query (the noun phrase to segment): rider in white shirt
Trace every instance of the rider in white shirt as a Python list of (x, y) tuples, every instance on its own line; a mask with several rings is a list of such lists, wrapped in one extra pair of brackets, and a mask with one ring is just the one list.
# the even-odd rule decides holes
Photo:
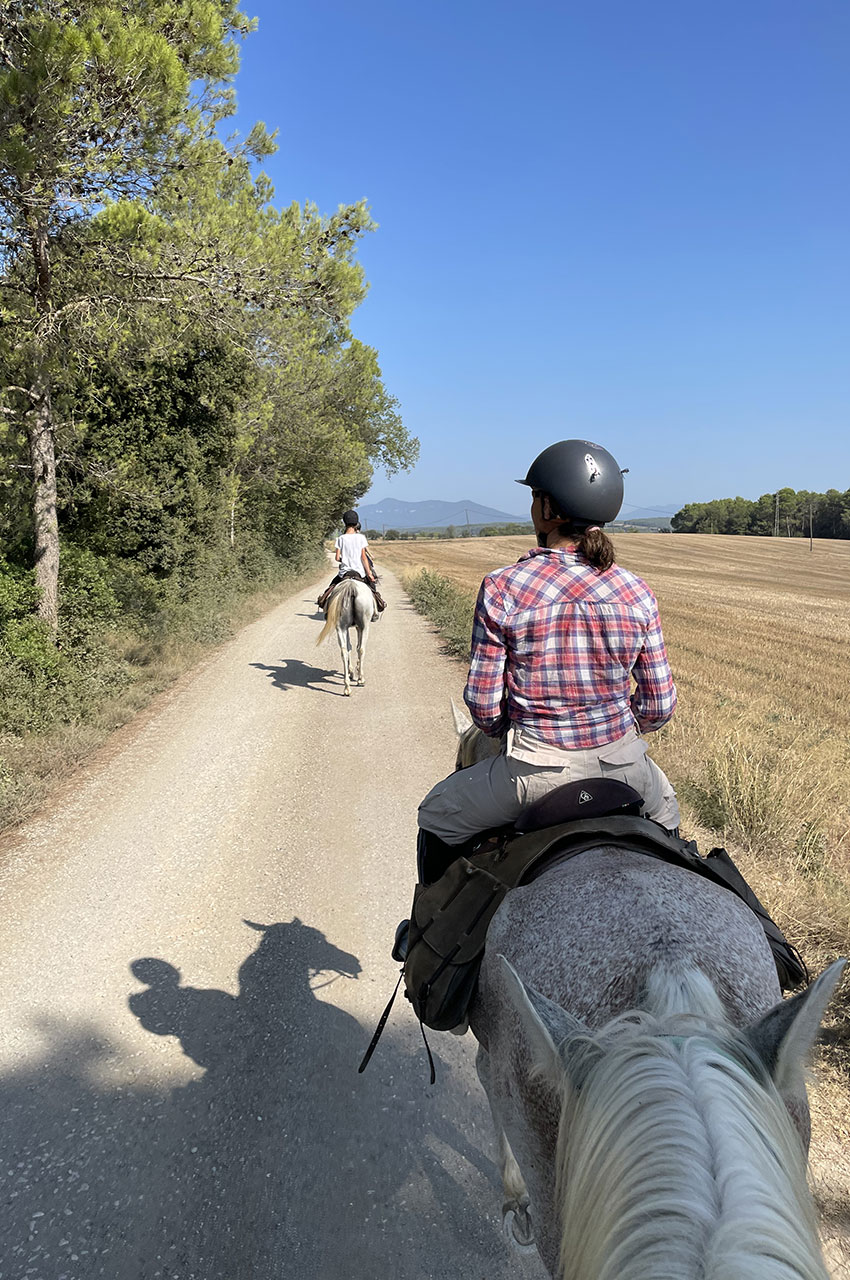
[(358, 514), (355, 510), (348, 510), (343, 515), (344, 533), (337, 537), (335, 545), (335, 559), (338, 565), (337, 574), (319, 598), (317, 602), (320, 608), (325, 609), (333, 589), (347, 574), (354, 573), (366, 581), (373, 591), (378, 611), (382, 612), (386, 605), (377, 589), (377, 581), (369, 552), (367, 539), (360, 531), (360, 524)]
[(370, 573), (370, 568), (365, 555), (368, 545), (365, 535), (353, 528), (346, 528), (345, 532), (336, 539), (335, 550), (335, 558), (339, 565), (338, 574), (346, 572)]

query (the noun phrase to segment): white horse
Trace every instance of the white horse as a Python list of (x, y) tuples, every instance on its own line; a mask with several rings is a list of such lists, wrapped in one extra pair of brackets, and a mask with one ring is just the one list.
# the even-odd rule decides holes
[(364, 658), (368, 639), (370, 624), (377, 616), (374, 597), (370, 587), (364, 582), (350, 577), (337, 585), (332, 592), (326, 611), (326, 622), (315, 644), (321, 644), (332, 629), (336, 630), (342, 658), (344, 679), (344, 695), (351, 696), (351, 665), (349, 649), (349, 628), (353, 626), (357, 629), (357, 642), (353, 676), (357, 686), (364, 686)]
[[(537, 1249), (549, 1273), (560, 1280), (827, 1280), (806, 1173), (809, 1121), (804, 1075), (807, 1058), (844, 961), (837, 961), (802, 994), (782, 1002), (772, 956), (757, 918), (732, 894), (693, 873), (629, 851), (603, 846), (578, 855), (510, 893), (492, 920), (470, 1023), (479, 1044), (477, 1064), (497, 1128), (504, 1188), (503, 1223), (508, 1240), (521, 1251)], [(460, 767), (493, 751), (458, 715)]]

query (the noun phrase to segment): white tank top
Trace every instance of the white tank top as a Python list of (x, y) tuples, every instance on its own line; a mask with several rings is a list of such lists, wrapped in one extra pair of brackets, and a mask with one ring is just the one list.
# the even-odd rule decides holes
[(339, 566), (340, 573), (351, 570), (364, 574), (364, 567), (361, 556), (361, 551), (369, 545), (364, 534), (355, 532), (341, 535), (336, 539), (336, 546), (340, 551), (341, 555)]

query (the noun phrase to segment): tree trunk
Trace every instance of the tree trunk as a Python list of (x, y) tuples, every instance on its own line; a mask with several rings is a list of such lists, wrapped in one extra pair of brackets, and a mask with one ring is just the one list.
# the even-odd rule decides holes
[[(32, 406), (27, 418), (29, 448), (33, 479), (33, 517), (35, 541), (34, 566), (37, 585), (42, 589), (37, 612), (55, 634), (58, 623), (58, 599), (59, 545), (54, 424), (49, 381), (40, 355), (31, 390)], [(45, 221), (28, 210), (27, 214), (34, 271), (33, 300), (40, 321), (48, 321), (52, 307), (48, 228)]]
[(34, 565), (37, 584), (41, 591), (38, 614), (55, 633), (58, 623), (58, 592), (59, 544), (55, 450), (53, 419), (49, 388), (40, 378), (33, 388), (33, 406), (28, 415), (28, 440), (33, 479), (33, 509), (35, 544)]

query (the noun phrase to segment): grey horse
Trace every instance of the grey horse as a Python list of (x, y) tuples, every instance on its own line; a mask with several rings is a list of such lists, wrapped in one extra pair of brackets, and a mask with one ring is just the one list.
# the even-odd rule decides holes
[[(350, 697), (352, 674), (356, 685), (365, 685), (364, 661), (370, 626), (377, 616), (373, 593), (367, 584), (355, 578), (348, 578), (334, 588), (327, 607), (325, 624), (316, 642), (317, 646), (321, 644), (332, 630), (336, 632), (343, 664), (344, 694)], [(352, 625), (357, 630), (357, 641), (352, 672), (349, 645), (349, 629)]]
[[(844, 963), (838, 960), (802, 994), (783, 1002), (772, 957), (759, 922), (734, 895), (691, 872), (613, 847), (598, 847), (563, 863), (509, 894), (491, 923), (470, 1025), (479, 1045), (477, 1066), (494, 1118), (502, 1164), (505, 1234), (519, 1251), (536, 1249), (549, 1273), (560, 1280), (827, 1280), (806, 1173), (809, 1121), (804, 1079), (805, 1063)], [(494, 748), (457, 717), (460, 767)]]

